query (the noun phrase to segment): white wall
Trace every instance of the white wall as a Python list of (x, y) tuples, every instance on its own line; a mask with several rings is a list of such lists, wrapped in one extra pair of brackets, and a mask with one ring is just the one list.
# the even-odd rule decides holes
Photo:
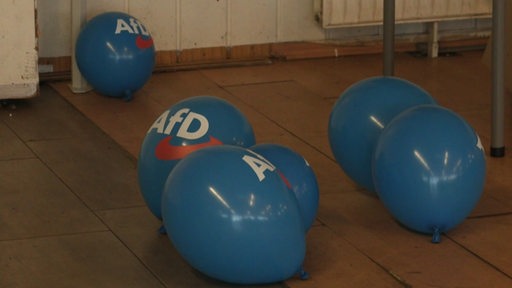
[(0, 50), (0, 99), (26, 98), (36, 95), (37, 91), (38, 79), (37, 63), (38, 59), (36, 35), (35, 31), (35, 9), (33, 0), (18, 0), (14, 1), (0, 1), (0, 38), (2, 44)]
[[(234, 46), (238, 45), (290, 41), (319, 40), (325, 39), (325, 32), (314, 20), (313, 0), (253, 0), (249, 1), (231, 0), (153, 0), (149, 1), (131, 0), (113, 0), (109, 1), (93, 0), (87, 0), (87, 17), (90, 18), (100, 13), (108, 11), (120, 11), (128, 13), (141, 20), (150, 31), (154, 39), (156, 50), (178, 50), (203, 47)], [(69, 56), (71, 47), (70, 16), (71, 6), (69, 0), (38, 0), (38, 21), (40, 33), (39, 52), (40, 57), (48, 57)]]
[[(113, 0), (109, 1), (95, 0), (82, 0), (87, 2), (87, 17), (90, 18), (105, 11), (122, 11), (130, 14), (142, 21), (149, 29), (154, 39), (156, 50), (171, 51), (191, 48), (233, 46), (248, 44), (305, 41), (333, 40), (375, 37), (382, 35), (382, 29), (378, 26), (343, 28), (324, 30), (315, 20), (315, 10), (318, 10), (319, 0), (252, 0), (248, 1), (236, 0)], [(71, 55), (70, 17), (71, 5), (69, 0), (38, 0), (38, 23), (40, 32), (39, 57), (54, 57)], [(461, 29), (481, 29), (490, 28), (491, 22), (487, 19), (441, 22), (440, 30), (445, 31)], [(425, 33), (428, 29), (424, 23), (400, 24), (395, 31), (399, 34)]]

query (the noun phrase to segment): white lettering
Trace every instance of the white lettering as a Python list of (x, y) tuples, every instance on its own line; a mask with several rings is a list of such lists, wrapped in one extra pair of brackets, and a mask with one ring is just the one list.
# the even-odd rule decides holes
[(483, 146), (479, 136), (477, 135), (476, 134), (477, 140), (477, 147), (481, 150), (485, 152), (484, 146)]
[[(170, 135), (178, 123), (182, 123), (176, 133), (176, 136), (187, 139), (198, 139), (204, 136), (208, 132), (209, 128), (209, 124), (208, 119), (204, 116), (195, 112), (191, 112), (189, 108), (182, 108), (169, 117), (169, 111), (166, 111), (158, 117), (158, 118), (152, 125), (149, 129), (147, 133), (149, 133), (155, 128), (157, 133), (160, 133)], [(198, 125), (197, 128), (192, 129), (191, 125), (192, 126), (195, 121)]]
[(150, 35), (148, 31), (142, 23), (140, 23), (137, 19), (136, 21), (140, 29), (140, 33), (145, 36), (149, 36)]
[[(206, 117), (202, 115), (192, 112), (190, 112), (185, 119), (177, 133), (177, 136), (187, 139), (197, 139), (205, 135), (208, 131), (209, 127), (209, 123)], [(195, 131), (189, 131), (190, 125), (195, 120), (199, 121), (199, 128)]]
[(165, 111), (165, 112), (158, 117), (158, 118), (149, 129), (146, 133), (150, 133), (152, 129), (157, 129), (156, 132), (158, 133), (162, 133), (164, 130), (165, 122), (166, 122), (169, 111)]
[(131, 34), (141, 34), (146, 36), (150, 35), (148, 31), (141, 22), (134, 18), (129, 18), (129, 23), (127, 23), (124, 19), (120, 18), (118, 20), (117, 18), (117, 23), (116, 27), (115, 34), (118, 34), (124, 31), (125, 31)]
[(259, 155), (255, 153), (252, 153), (258, 157), (254, 157), (249, 155), (244, 155), (242, 158), (251, 168), (254, 172), (258, 178), (260, 182), (264, 180), (265, 178), (265, 174), (264, 174), (266, 170), (273, 171), (275, 170), (275, 166), (271, 164), (264, 158), (260, 155)]
[(130, 25), (132, 28), (134, 32), (134, 33), (139, 34), (138, 28), (139, 26), (137, 22), (139, 22), (134, 19), (135, 18), (130, 18), (129, 21), (130, 21)]
[(118, 34), (122, 32), (122, 31), (126, 31), (129, 33), (134, 33), (134, 31), (132, 29), (123, 19), (119, 18), (118, 20), (117, 18), (117, 24), (115, 32), (115, 34)]
[(165, 134), (169, 135), (172, 131), (176, 123), (178, 123), (182, 122), (184, 118), (182, 116), (190, 111), (190, 109), (186, 108), (182, 108), (169, 118), (169, 123), (166, 128), (164, 132), (164, 134)]

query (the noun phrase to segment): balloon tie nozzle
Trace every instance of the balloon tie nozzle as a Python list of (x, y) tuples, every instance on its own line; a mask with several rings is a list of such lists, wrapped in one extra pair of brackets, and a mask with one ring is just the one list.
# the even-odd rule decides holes
[(441, 242), (441, 232), (439, 228), (438, 227), (434, 227), (434, 229), (432, 239), (432, 243), (433, 243), (437, 244)]
[(301, 266), (298, 273), (299, 273), (299, 276), (300, 280), (308, 280), (310, 277), (309, 273), (308, 273), (304, 270), (302, 266)]
[(131, 101), (133, 98), (133, 92), (130, 90), (128, 89), (124, 91), (123, 99), (126, 103), (127, 102)]

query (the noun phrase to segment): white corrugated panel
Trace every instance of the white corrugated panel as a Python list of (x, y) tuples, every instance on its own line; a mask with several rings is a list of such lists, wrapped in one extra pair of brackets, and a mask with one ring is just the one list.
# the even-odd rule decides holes
[[(397, 23), (418, 22), (426, 22), (448, 20), (491, 17), (492, 11), (492, 0), (395, 0), (395, 18)], [(322, 9), (321, 13), (322, 25), (325, 28), (332, 28), (358, 26), (378, 25), (382, 23), (383, 17), (383, 0), (322, 0)]]

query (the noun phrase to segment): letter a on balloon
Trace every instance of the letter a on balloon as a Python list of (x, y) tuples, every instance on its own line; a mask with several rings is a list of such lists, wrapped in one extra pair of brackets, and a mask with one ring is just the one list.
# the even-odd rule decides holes
[(263, 158), (254, 157), (249, 155), (244, 155), (242, 158), (249, 166), (254, 172), (257, 176), (260, 182), (264, 180), (265, 176), (264, 172), (267, 170), (274, 171), (275, 167), (268, 162)]

